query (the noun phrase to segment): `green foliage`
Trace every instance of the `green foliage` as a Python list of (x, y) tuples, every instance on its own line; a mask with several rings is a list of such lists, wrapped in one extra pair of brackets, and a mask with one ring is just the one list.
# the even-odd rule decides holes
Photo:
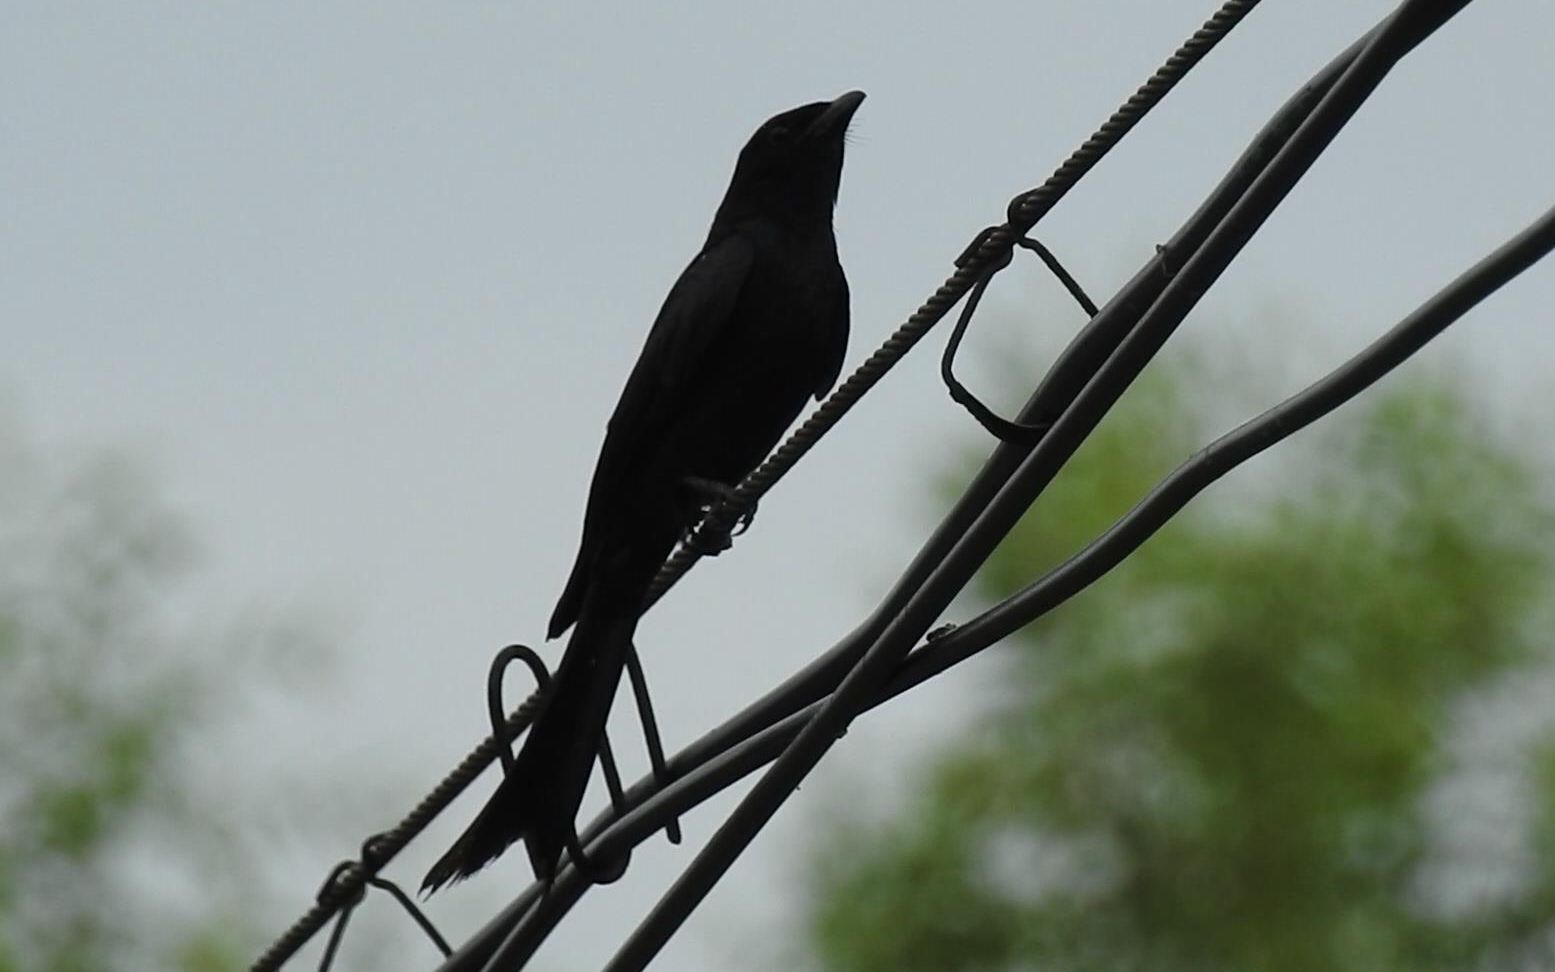
[[(237, 941), (250, 948), (234, 902), (201, 881), (236, 867), (237, 853), (223, 846), (219, 823), (189, 799), (179, 757), (206, 726), (204, 705), (216, 698), (217, 684), (211, 665), (182, 652), (165, 604), (189, 560), (190, 546), (179, 522), (157, 503), (133, 466), (109, 455), (63, 470), (0, 435), (0, 972), (64, 972), (139, 967), (211, 972), (242, 967)], [(182, 881), (199, 888), (194, 907), (174, 908), (165, 889)]]
[[(1004, 648), (1003, 700), (977, 732), (942, 755), (910, 806), (890, 821), (843, 821), (814, 857), (811, 935), (823, 967), (838, 970), (1062, 969), (1067, 970), (1367, 970), (1468, 967), (1555, 920), (1551, 869), (1542, 863), (1523, 898), (1497, 913), (1454, 921), (1422, 907), (1422, 865), (1433, 841), (1419, 808), (1425, 791), (1442, 774), (1448, 706), (1463, 693), (1536, 657), (1529, 635), (1551, 589), (1551, 519), (1524, 458), (1499, 442), (1455, 387), (1414, 385), (1343, 412), (1295, 464), (1287, 456), (1271, 496), (1216, 517), (1207, 496), (1092, 589), (1027, 629)], [(982, 595), (1004, 597), (1078, 549), (1209, 435), (1180, 394), (1195, 378), (1183, 369), (1154, 376), (1129, 395), (1000, 550), (978, 580)]]

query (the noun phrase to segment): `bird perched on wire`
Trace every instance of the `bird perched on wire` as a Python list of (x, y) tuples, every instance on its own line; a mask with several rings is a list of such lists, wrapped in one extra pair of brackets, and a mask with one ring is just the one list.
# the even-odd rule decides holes
[(671, 288), (612, 414), (589, 491), (579, 552), (549, 626), (549, 638), (574, 628), (559, 667), (509, 774), (470, 827), (429, 871), (422, 888), (431, 889), (474, 873), (522, 837), (537, 877), (551, 878), (570, 838), (640, 614), (653, 578), (678, 541), (773, 448), (810, 397), (821, 398), (839, 376), (849, 330), (849, 294), (833, 234), (833, 212), (840, 182), (846, 130), (865, 94), (853, 90), (829, 102), (807, 104), (771, 118), (746, 142), (704, 245)]

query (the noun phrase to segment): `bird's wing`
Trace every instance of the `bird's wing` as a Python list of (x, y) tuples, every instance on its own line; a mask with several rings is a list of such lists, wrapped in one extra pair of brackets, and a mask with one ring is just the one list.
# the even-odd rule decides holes
[(736, 233), (703, 250), (682, 273), (665, 299), (611, 421), (634, 421), (645, 415), (653, 416), (675, 400), (699, 368), (715, 338), (724, 333), (754, 260), (754, 245)]
[(616, 507), (615, 496), (632, 486), (627, 480), (642, 457), (642, 451), (658, 444), (685, 402), (685, 393), (708, 357), (709, 349), (720, 334), (725, 333), (754, 259), (754, 246), (741, 235), (732, 234), (708, 246), (685, 268), (665, 299), (611, 418), (592, 480), (578, 557), (550, 623), (549, 635), (554, 638), (576, 620), (593, 558), (600, 543), (603, 512)]

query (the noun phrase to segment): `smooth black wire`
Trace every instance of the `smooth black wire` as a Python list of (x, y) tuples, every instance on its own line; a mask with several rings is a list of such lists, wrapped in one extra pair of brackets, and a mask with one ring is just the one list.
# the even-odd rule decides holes
[(893, 695), (926, 680), (1030, 623), (1103, 576), (1146, 541), (1203, 490), (1235, 468), (1335, 410), (1394, 370), (1484, 299), (1555, 249), (1555, 211), (1552, 207), (1533, 224), (1464, 273), (1362, 351), (1309, 387), (1213, 442), (1177, 468), (1103, 534), (1040, 579), (913, 653), (892, 683)]
[[(646, 680), (646, 676), (634, 646), (627, 656), (627, 671), (639, 714), (650, 763), (653, 778), (660, 787), (667, 785), (670, 778), (666, 765), (665, 755)], [(683, 836), (678, 819), (671, 819), (665, 826), (666, 837), (672, 845), (681, 843)]]
[(452, 953), (451, 947), (426, 915), (404, 891), (394, 882), (376, 876), (368, 879), (367, 883), (371, 886), (387, 892), (395, 899), (427, 936), (445, 958)]
[(510, 743), (510, 738), (503, 735), (507, 709), (503, 697), (506, 670), (514, 660), (522, 661), (530, 670), (536, 684), (533, 695), (542, 698), (550, 681), (550, 674), (546, 666), (533, 649), (521, 644), (510, 644), (499, 650), (489, 665), (486, 695), (488, 717), (492, 728), (492, 737), (502, 739), (498, 752), (505, 776), (512, 777), (515, 771), (515, 758)]
[[(1103, 357), (1168, 279), (1169, 257), (1196, 247), (1327, 89), (1361, 49), (1358, 41), (1324, 68), (1278, 112), (1195, 215), (1114, 301), (1112, 308), (1087, 326), (1064, 354), (1022, 414), (1028, 418), (1048, 413), (1077, 385), (1072, 375), (1086, 375), (1091, 362)], [(730, 720), (699, 738), (669, 762), (677, 774), (726, 760), (733, 752), (767, 744), (772, 726), (830, 691), (870, 632), (873, 618), (821, 658)], [(547, 902), (562, 906), (528, 911), (533, 887), (490, 922), (455, 955), (447, 969), (480, 968), (496, 948), (508, 963), (522, 961), (583, 890), (565, 871), (548, 891)], [(916, 584), (1018, 463), (1024, 450), (1011, 446), (999, 449), (908, 570), (902, 586), (909, 589)], [(656, 784), (642, 780), (628, 792), (640, 800), (651, 796)], [(586, 833), (597, 834), (612, 818), (602, 814)], [(889, 600), (876, 614), (887, 617), (894, 607)], [(1061, 192), (1047, 196), (1049, 205)], [(1099, 135), (1086, 144), (1097, 145)], [(1058, 175), (1048, 185), (1063, 181)]]
[[(1189, 499), (1227, 472), (1344, 404), (1408, 359), (1430, 340), (1509, 280), (1555, 248), (1555, 212), (1553, 208), (1529, 229), (1457, 279), (1376, 342), (1324, 378), (1208, 446), (1167, 477), (1147, 498), (1092, 544), (1030, 587), (914, 651), (864, 708), (874, 708), (958, 664), (1047, 612), (1103, 575), (1175, 515)], [(613, 853), (652, 837), (667, 817), (681, 814), (776, 758), (820, 708), (819, 701), (752, 736), (686, 774), (611, 824), (596, 837), (601, 852)], [(551, 893), (562, 896), (556, 904), (569, 904), (580, 890), (560, 881)]]
[[(1012, 220), (1035, 222), (1059, 198), (1195, 63), (1232, 24), (1255, 5), (1256, 0), (1229, 3), (1083, 146), (1040, 188), (1017, 198), (1010, 206)], [(814, 418), (799, 430), (803, 433), (814, 424), (822, 433), (907, 350), (944, 312), (954, 300), (953, 290), (965, 291), (968, 281), (954, 277), (843, 386), (860, 386), (852, 396), (834, 396)], [(408, 830), (418, 830), (466, 784), (472, 764), (476, 772), (493, 758), (493, 737), (480, 747), (389, 836), (376, 867), (394, 855), (403, 844)], [(322, 901), (269, 949), (253, 968), (260, 970), (275, 968), (321, 926), (336, 905)], [(775, 474), (768, 470), (762, 492), (806, 450), (813, 437), (796, 434), (779, 453), (790, 457), (777, 463)], [(975, 255), (973, 264), (993, 259), (1012, 242), (998, 237)], [(521, 706), (500, 735), (511, 738), (530, 714)], [(946, 306), (938, 311), (930, 307), (937, 302)], [(649, 793), (661, 780), (644, 787)]]
[(251, 967), (251, 972), (275, 972), (343, 908), (359, 898), (368, 879), (392, 859), (466, 788), (488, 766), (498, 758), (499, 748), (529, 725), (538, 707), (538, 695), (532, 695), (511, 715), (500, 734), (487, 737), (470, 753), (394, 828), (369, 840), (365, 845), (362, 859), (327, 882), (313, 905), (267, 949)]
[(354, 906), (342, 908), (327, 940), (318, 968), (319, 972), (329, 972), (337, 955), (346, 929), (354, 913)]
[(1236, 205), (1091, 381), (941, 564), (869, 648), (832, 696), (748, 793), (605, 967), (611, 972), (636, 972), (647, 965), (838, 738), (875, 688), (883, 682), (1048, 483), (1198, 301), (1409, 47), (1407, 34), (1424, 24), (1439, 25), (1464, 4), (1431, 0), (1406, 0), (1347, 70), (1292, 139)]
[[(963, 407), (991, 434), (1006, 443), (1034, 446), (1050, 425), (1046, 422), (1030, 423), (1009, 420), (999, 416), (963, 384), (954, 374), (954, 365), (965, 334), (993, 278), (1010, 264), (1010, 252), (1001, 259), (993, 263), (967, 294), (956, 322), (951, 331), (941, 358), (940, 374), (951, 398)], [(1095, 304), (1046, 246), (1028, 236), (1021, 236), (1014, 241), (1016, 245), (1036, 253), (1090, 318), (1099, 312)]]
[[(1056, 403), (1066, 402), (1127, 332), (1186, 257), (1194, 252), (1380, 28), (1373, 28), (1316, 73), (1272, 117), (1188, 221), (1082, 331), (1059, 358), (1021, 413), (1023, 420), (1054, 414)], [(775, 758), (840, 677), (872, 629), (868, 622), (813, 663), (723, 724), (704, 734), (668, 762), (677, 780), (670, 789), (674, 795), (695, 794), (673, 806), (678, 813)], [(548, 890), (544, 907), (533, 908), (540, 889), (533, 884), (464, 944), (444, 967), (447, 972), (478, 969), (501, 958), (510, 964), (524, 961), (587, 888), (587, 883), (564, 870)], [(904, 588), (919, 582), (1008, 478), (1027, 450), (1011, 444), (998, 447), (904, 574)], [(628, 801), (639, 805), (622, 822), (602, 813), (585, 832), (585, 838), (613, 841), (629, 821), (665, 819), (656, 782), (647, 778), (628, 790)], [(877, 614), (896, 609), (889, 599)]]
[(1028, 236), (1022, 236), (1015, 241), (1016, 245), (1035, 253), (1060, 282), (1073, 299), (1077, 302), (1088, 317), (1094, 317), (1100, 310), (1077, 281), (1064, 267), (1054, 254), (1041, 242)]
[[(857, 657), (857, 650), (896, 608), (892, 601), (921, 581), (986, 499), (1012, 471), (1024, 452), (1014, 446), (999, 450), (909, 568), (900, 586), (869, 621), (827, 654), (724, 725), (705, 735), (670, 763), (700, 765), (826, 694)], [(1013, 200), (1011, 211), (1034, 223), (1182, 77), (1255, 3), (1233, 2), (1227, 4), (1042, 186)], [(1220, 213), (1232, 204), (1278, 146), (1359, 50), (1359, 43), (1339, 56), (1276, 114), (1266, 131), (1172, 242), (1182, 248), (1198, 244)], [(1116, 341), (1166, 278), (1164, 252), (1137, 277), (1111, 317), (1091, 323), (1066, 352), (1022, 415), (1043, 414), (1063, 399), (1076, 382), (1063, 376), (1085, 371), (1099, 350)], [(479, 968), (493, 951), (506, 963), (522, 962), (544, 934), (559, 909), (526, 910), (525, 896), (494, 918), (454, 958), (446, 968)], [(967, 270), (1009, 248), (995, 234), (984, 233), (961, 262)], [(548, 902), (572, 902), (581, 891), (563, 872), (548, 893)], [(910, 331), (956, 283), (955, 276), (894, 335), (892, 341)], [(633, 786), (633, 793), (650, 794), (652, 782)], [(588, 829), (593, 834), (609, 820), (606, 815)], [(853, 378), (868, 379), (869, 362)], [(535, 931), (525, 935), (514, 925), (521, 922)], [(891, 341), (875, 357), (887, 353)], [(563, 897), (563, 888), (576, 892)]]

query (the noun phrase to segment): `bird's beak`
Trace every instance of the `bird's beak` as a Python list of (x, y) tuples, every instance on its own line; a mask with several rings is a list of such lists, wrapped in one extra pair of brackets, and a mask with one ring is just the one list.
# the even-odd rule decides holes
[(811, 123), (806, 132), (807, 137), (818, 138), (840, 135), (847, 128), (852, 116), (865, 99), (865, 92), (854, 90), (846, 93), (832, 101), (823, 113)]

